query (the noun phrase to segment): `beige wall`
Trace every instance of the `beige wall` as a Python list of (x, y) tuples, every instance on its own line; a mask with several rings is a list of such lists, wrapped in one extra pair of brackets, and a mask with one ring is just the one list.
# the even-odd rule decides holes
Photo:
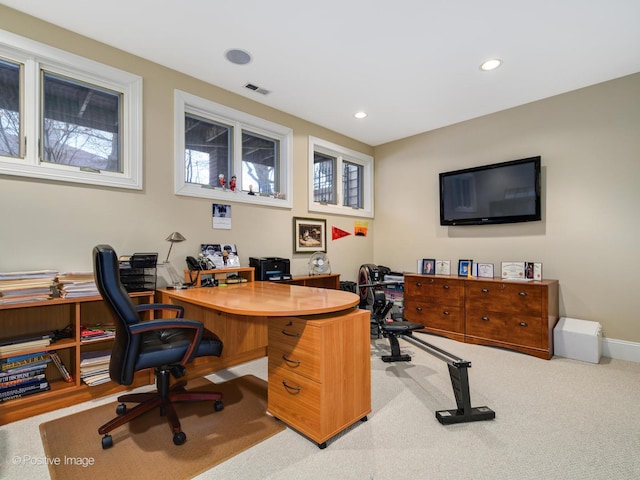
[[(0, 175), (0, 203), (2, 207), (2, 233), (0, 237), (0, 272), (49, 268), (62, 271), (91, 269), (91, 248), (97, 243), (109, 243), (121, 254), (157, 251), (163, 259), (170, 245), (163, 240), (173, 231), (180, 231), (188, 240), (173, 247), (172, 260), (184, 269), (184, 256), (197, 253), (200, 243), (236, 243), (242, 265), (248, 265), (249, 256), (277, 256), (290, 258), (292, 274), (307, 274), (309, 254), (293, 255), (292, 216), (327, 218), (328, 252), (333, 271), (341, 273), (344, 280), (355, 280), (359, 266), (373, 258), (373, 237), (348, 236), (331, 242), (331, 226), (352, 232), (354, 228), (354, 217), (308, 214), (307, 209), (307, 136), (312, 135), (370, 155), (374, 152), (371, 147), (237, 95), (34, 19), (0, 5), (0, 28), (143, 76), (144, 87), (144, 191), (133, 191), (48, 182)], [(173, 191), (173, 92), (175, 88), (200, 96), (284, 125), (294, 129), (294, 186), (293, 209), (276, 209), (232, 203), (232, 230), (211, 229), (211, 200), (174, 196)]]
[[(543, 261), (543, 276), (560, 280), (560, 315), (599, 321), (606, 337), (640, 343), (640, 326), (637, 299), (640, 275), (636, 260), (640, 225), (640, 74), (619, 79), (376, 147), (376, 234), (374, 238), (374, 262), (401, 270), (415, 271), (417, 258), (451, 259), (453, 269), (459, 259), (469, 258), (499, 266), (501, 261)], [(438, 172), (527, 157), (542, 155), (543, 221), (523, 224), (483, 226), (445, 227), (439, 225)]]

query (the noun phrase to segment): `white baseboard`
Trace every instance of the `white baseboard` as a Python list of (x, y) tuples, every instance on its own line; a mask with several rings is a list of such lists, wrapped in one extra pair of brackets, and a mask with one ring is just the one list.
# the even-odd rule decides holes
[(631, 342), (603, 337), (602, 340), (602, 356), (617, 359), (640, 363), (640, 343)]

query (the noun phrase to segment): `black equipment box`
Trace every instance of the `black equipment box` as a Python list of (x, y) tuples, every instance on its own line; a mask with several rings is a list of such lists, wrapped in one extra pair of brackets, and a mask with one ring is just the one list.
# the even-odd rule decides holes
[(290, 263), (289, 259), (274, 257), (269, 257), (259, 258), (249, 257), (249, 266), (254, 267), (255, 280), (262, 281), (290, 280), (292, 277), (290, 274)]

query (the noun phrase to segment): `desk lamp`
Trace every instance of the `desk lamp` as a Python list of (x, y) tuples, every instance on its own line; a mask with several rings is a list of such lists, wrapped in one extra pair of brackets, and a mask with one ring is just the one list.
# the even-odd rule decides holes
[(174, 243), (185, 241), (186, 239), (183, 235), (178, 232), (172, 232), (166, 239), (166, 241), (170, 242), (170, 247), (165, 261), (164, 262), (165, 267), (171, 279), (172, 284), (172, 288), (176, 289), (180, 289), (184, 288), (182, 278), (171, 264), (169, 260), (170, 253)]

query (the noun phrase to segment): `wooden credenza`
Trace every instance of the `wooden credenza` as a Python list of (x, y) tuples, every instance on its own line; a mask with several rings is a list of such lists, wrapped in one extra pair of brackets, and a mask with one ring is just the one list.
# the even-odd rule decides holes
[(407, 320), (423, 324), (427, 332), (470, 343), (496, 346), (514, 350), (549, 360), (553, 355), (553, 330), (559, 318), (558, 280), (549, 280), (525, 282), (505, 280), (407, 274), (405, 278), (405, 304), (404, 315)]
[(370, 356), (367, 340), (370, 334), (370, 324), (369, 311), (353, 309), (336, 315), (321, 315), (314, 317), (283, 317), (271, 319), (269, 323), (268, 374), (268, 412), (286, 423), (324, 448), (327, 440), (359, 420), (364, 420), (371, 409)]

